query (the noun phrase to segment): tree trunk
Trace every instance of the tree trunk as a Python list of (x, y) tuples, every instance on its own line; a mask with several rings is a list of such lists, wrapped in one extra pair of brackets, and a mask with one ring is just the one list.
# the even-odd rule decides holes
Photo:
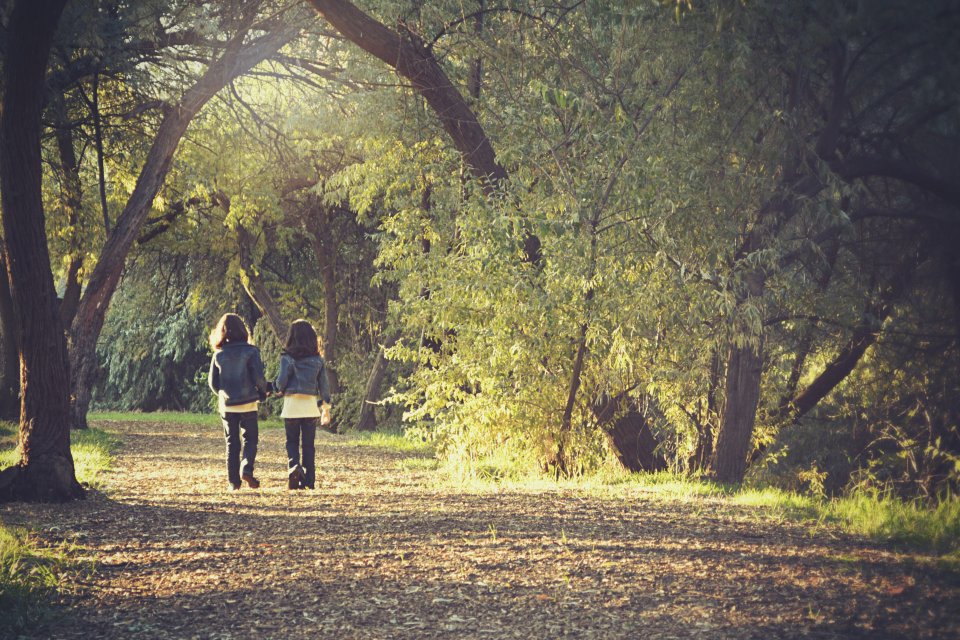
[(4, 247), (0, 242), (0, 419), (12, 422), (17, 421), (20, 415), (19, 382), (19, 344), (17, 332), (17, 322), (9, 287)]
[(283, 318), (278, 305), (266, 286), (253, 263), (252, 250), (254, 242), (253, 238), (246, 229), (238, 224), (236, 229), (238, 240), (239, 259), (241, 272), (241, 282), (247, 294), (267, 320), (268, 324), (282, 346), (286, 338), (289, 326)]
[(714, 454), (714, 442), (716, 422), (716, 418), (719, 414), (717, 399), (721, 366), (718, 350), (714, 349), (710, 361), (710, 373), (707, 394), (707, 405), (705, 415), (701, 416), (697, 425), (697, 445), (688, 465), (692, 471), (701, 472), (707, 469)]
[(73, 133), (62, 97), (56, 106), (57, 110), (57, 119), (55, 133), (62, 174), (62, 187), (65, 213), (69, 226), (69, 253), (70, 261), (67, 273), (64, 294), (59, 306), (59, 316), (64, 327), (69, 327), (71, 323), (80, 299), (81, 291), (81, 284), (79, 280), (79, 272), (82, 266), (82, 254), (79, 241), (79, 218), (82, 205), (82, 190), (78, 164), (74, 147)]
[[(634, 472), (652, 472), (661, 471), (667, 468), (666, 460), (656, 451), (658, 443), (648, 423), (648, 417), (634, 405), (627, 391), (593, 408), (599, 425), (605, 428), (609, 445), (623, 467)], [(631, 403), (624, 412), (626, 402)]]
[[(416, 91), (430, 106), (474, 177), (479, 179), (487, 195), (494, 193), (497, 184), (509, 178), (506, 170), (498, 163), (491, 143), (475, 114), (459, 91), (424, 44), (413, 34), (408, 32), (405, 38), (368, 15), (346, 0), (310, 0), (312, 4), (323, 17), (347, 39), (396, 70), (398, 74), (410, 81)], [(537, 235), (527, 232), (523, 242), (527, 262), (537, 265), (541, 264), (541, 244)]]
[(746, 470), (749, 447), (752, 439), (760, 393), (763, 353), (762, 342), (757, 346), (731, 346), (727, 367), (725, 405), (716, 445), (716, 449), (712, 469), (717, 480), (726, 483), (738, 483), (742, 481)]
[(76, 480), (70, 445), (69, 363), (65, 338), (57, 311), (57, 298), (50, 267), (41, 190), (41, 119), (47, 62), (54, 32), (66, 0), (17, 0), (9, 21), (3, 70), (4, 90), (0, 120), (0, 191), (10, 293), (14, 304), (20, 340), (21, 401), (20, 420), (20, 461), (0, 474), (0, 500), (66, 501), (83, 497), (84, 491)]
[(373, 431), (376, 427), (375, 404), (379, 400), (380, 388), (386, 373), (387, 362), (384, 350), (396, 344), (397, 336), (393, 336), (380, 348), (368, 379), (356, 429), (362, 431)]
[[(329, 236), (330, 220), (329, 211), (317, 207), (314, 215), (308, 219), (305, 226), (310, 243), (316, 257), (320, 272), (324, 293), (324, 325), (323, 340), (331, 393), (336, 395), (341, 391), (336, 369), (336, 363), (339, 317), (339, 302), (337, 288), (336, 253), (329, 245), (333, 242), (324, 242)], [(318, 216), (325, 219), (318, 221)]]
[(273, 54), (297, 35), (295, 30), (275, 27), (271, 32), (247, 46), (242, 43), (249, 29), (243, 29), (227, 44), (221, 57), (210, 65), (202, 77), (185, 92), (179, 104), (169, 108), (161, 123), (133, 191), (102, 250), (100, 258), (92, 273), (71, 327), (71, 362), (74, 372), (73, 385), (74, 395), (72, 411), (74, 427), (85, 428), (93, 379), (97, 368), (96, 346), (110, 301), (118, 285), (126, 257), (137, 238), (169, 170), (175, 151), (190, 122), (211, 97), (230, 82)]

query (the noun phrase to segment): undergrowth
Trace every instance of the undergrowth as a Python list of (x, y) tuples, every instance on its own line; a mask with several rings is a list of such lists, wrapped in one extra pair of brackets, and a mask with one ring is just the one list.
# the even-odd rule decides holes
[[(79, 549), (65, 542), (52, 547), (43, 546), (27, 529), (10, 527), (0, 522), (0, 637), (14, 637), (26, 631), (49, 612), (50, 606), (57, 596), (72, 589), (77, 575), (87, 573), (93, 568), (89, 563), (78, 559)], [(112, 454), (119, 444), (114, 437), (98, 428), (71, 432), (71, 447), (77, 480), (89, 487), (96, 488), (101, 487), (103, 474), (111, 468)], [(19, 461), (17, 426), (8, 422), (0, 422), (0, 468), (5, 468)]]

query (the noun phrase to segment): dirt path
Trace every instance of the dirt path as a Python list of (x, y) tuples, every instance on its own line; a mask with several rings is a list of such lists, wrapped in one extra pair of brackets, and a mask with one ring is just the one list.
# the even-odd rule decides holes
[(960, 590), (955, 577), (912, 564), (875, 545), (778, 521), (759, 521), (754, 513), (711, 500), (665, 502), (650, 494), (604, 500), (574, 492), (465, 493), (431, 487), (430, 472), (405, 469), (399, 463), (406, 455), (347, 443), (339, 436), (318, 435), (319, 490), (289, 493), (284, 487), (283, 430), (262, 430), (257, 472), (264, 488), (229, 493), (222, 468), (222, 437), (217, 427), (146, 423), (101, 423), (125, 442), (105, 492), (66, 507), (7, 505), (0, 512), (5, 523), (47, 528), (50, 539), (63, 537), (81, 544), (99, 564), (91, 583), (69, 602), (65, 616), (36, 637), (67, 638), (810, 638), (960, 638)]

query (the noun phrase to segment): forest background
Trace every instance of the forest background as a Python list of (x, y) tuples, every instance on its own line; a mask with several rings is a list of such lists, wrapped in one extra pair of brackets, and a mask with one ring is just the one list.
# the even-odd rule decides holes
[[(64, 426), (85, 429), (88, 409), (212, 411), (206, 334), (222, 312), (244, 315), (272, 373), (288, 321), (306, 316), (322, 331), (333, 380), (336, 429), (398, 428), (435, 445), (438, 456), (463, 475), (590, 474), (613, 466), (770, 484), (826, 495), (878, 490), (931, 503), (955, 502), (960, 476), (960, 186), (958, 2), (580, 2), (402, 1), (346, 2), (76, 0), (63, 8), (42, 79), (41, 170), (44, 253), (58, 335), (69, 363), (69, 384), (27, 363), (40, 333), (28, 319), (46, 289), (18, 283), (13, 257), (23, 246), (16, 215), (16, 131), (18, 44), (29, 36), (9, 2), (2, 2), (4, 71), (4, 265), (11, 278), (0, 278), (0, 408), (37, 452), (62, 439)], [(69, 386), (71, 403), (48, 430), (25, 389)], [(59, 480), (44, 496), (76, 492)]]

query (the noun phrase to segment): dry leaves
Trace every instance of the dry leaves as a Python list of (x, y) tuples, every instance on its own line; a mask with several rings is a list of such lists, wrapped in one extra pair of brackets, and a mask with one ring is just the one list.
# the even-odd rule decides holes
[(738, 638), (959, 637), (956, 576), (908, 564), (883, 549), (837, 535), (811, 534), (797, 525), (758, 521), (750, 512), (716, 501), (664, 503), (639, 495), (629, 500), (606, 500), (569, 492), (470, 493), (432, 488), (428, 471), (400, 470), (398, 453), (343, 445), (339, 436), (318, 433), (318, 491), (287, 492), (282, 430), (262, 430), (257, 472), (264, 486), (258, 491), (226, 492), (222, 437), (214, 420), (211, 427), (142, 423), (110, 423), (125, 444), (106, 493), (66, 507), (13, 505), (0, 512), (5, 523), (59, 528), (50, 535), (74, 540), (99, 563), (95, 577), (65, 604), (65, 616), (37, 636), (56, 638), (531, 638)]

